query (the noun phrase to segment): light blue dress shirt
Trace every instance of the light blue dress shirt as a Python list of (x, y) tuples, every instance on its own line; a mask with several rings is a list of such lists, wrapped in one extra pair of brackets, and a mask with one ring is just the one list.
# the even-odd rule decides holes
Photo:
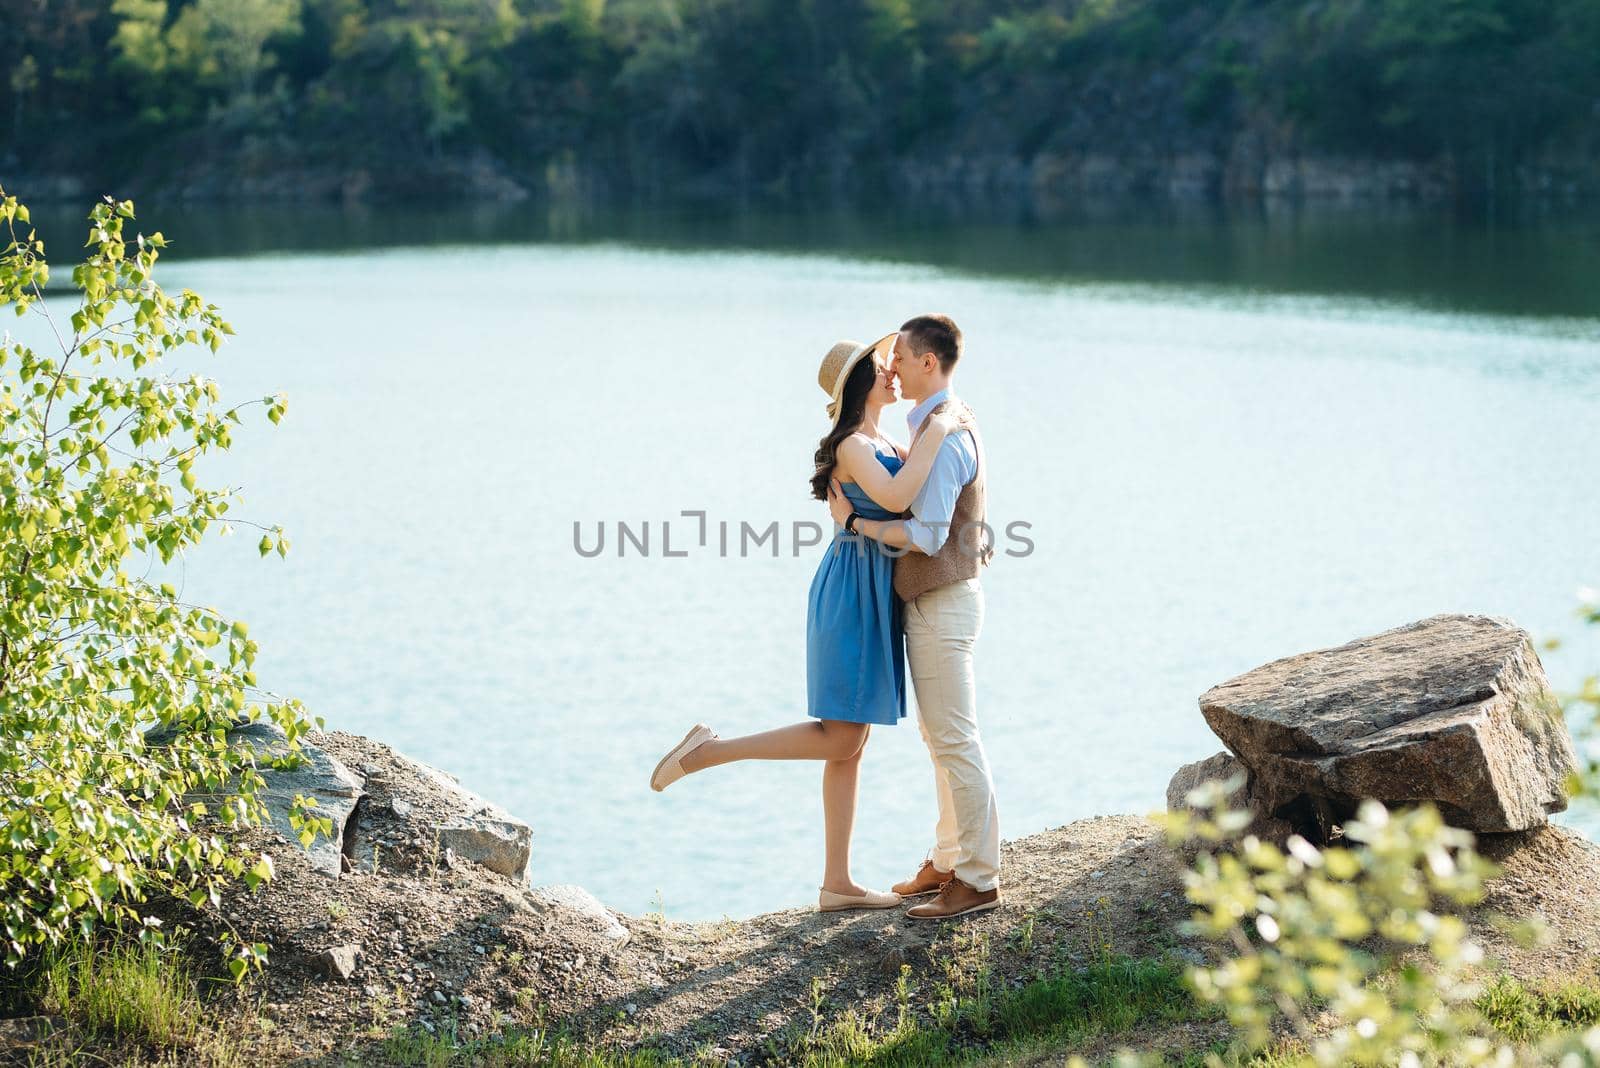
[[(905, 521), (908, 538), (917, 549), (930, 556), (938, 552), (948, 537), (956, 501), (962, 489), (976, 477), (978, 465), (976, 443), (969, 431), (959, 430), (948, 435), (942, 443), (929, 476), (911, 506), (912, 518)], [(919, 402), (908, 415), (908, 423), (913, 439), (933, 408), (947, 399), (953, 399), (946, 388)]]

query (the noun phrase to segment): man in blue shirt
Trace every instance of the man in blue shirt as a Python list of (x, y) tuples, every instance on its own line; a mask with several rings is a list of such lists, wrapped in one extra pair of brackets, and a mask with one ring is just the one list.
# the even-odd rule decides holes
[[(892, 888), (904, 898), (937, 892), (937, 898), (907, 910), (910, 918), (940, 920), (994, 908), (999, 904), (1000, 835), (993, 785), (977, 727), (973, 651), (985, 611), (978, 572), (992, 554), (993, 536), (985, 521), (986, 477), (982, 439), (972, 412), (951, 393), (951, 380), (963, 346), (960, 330), (946, 315), (924, 315), (905, 322), (896, 339), (891, 366), (904, 396), (918, 402), (908, 418), (913, 440), (935, 410), (955, 413), (960, 428), (946, 437), (908, 518), (878, 521), (856, 518), (854, 531), (906, 552), (896, 560), (894, 586), (904, 605), (905, 638), (920, 727), (934, 764), (939, 813), (934, 847), (916, 874)], [(830, 508), (836, 521), (844, 524), (852, 509), (838, 490), (830, 493)]]

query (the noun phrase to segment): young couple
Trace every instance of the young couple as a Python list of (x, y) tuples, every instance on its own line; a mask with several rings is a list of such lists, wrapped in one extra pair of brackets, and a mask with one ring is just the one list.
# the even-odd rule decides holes
[[(811, 493), (829, 504), (838, 529), (812, 581), (807, 622), (808, 700), (811, 721), (726, 740), (699, 723), (657, 765), (650, 783), (657, 792), (689, 773), (744, 759), (810, 759), (824, 761), (822, 784), (826, 855), (818, 908), (823, 911), (893, 908), (907, 898), (937, 894), (906, 913), (915, 919), (942, 920), (998, 906), (1000, 841), (993, 787), (976, 720), (973, 650), (985, 614), (978, 573), (994, 552), (985, 520), (985, 454), (974, 414), (952, 394), (951, 382), (962, 352), (962, 334), (949, 317), (926, 314), (870, 345), (839, 341), (824, 357), (819, 375), (832, 427), (816, 451)], [(863, 888), (850, 877), (850, 851), (860, 759), (873, 724), (893, 725), (906, 714), (905, 673), (907, 659), (917, 701), (919, 726), (934, 766), (938, 813), (934, 847), (914, 875), (885, 892)], [(884, 409), (898, 400), (896, 385), (915, 405), (909, 418), (910, 449), (886, 436), (879, 420)]]

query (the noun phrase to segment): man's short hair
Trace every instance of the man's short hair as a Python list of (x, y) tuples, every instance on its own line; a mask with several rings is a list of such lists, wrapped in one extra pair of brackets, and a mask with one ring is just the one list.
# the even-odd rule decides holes
[(960, 357), (962, 349), (962, 334), (952, 319), (942, 314), (928, 314), (911, 318), (900, 327), (900, 332), (905, 335), (913, 353), (920, 356), (932, 352), (939, 361), (942, 371), (947, 375), (952, 373)]

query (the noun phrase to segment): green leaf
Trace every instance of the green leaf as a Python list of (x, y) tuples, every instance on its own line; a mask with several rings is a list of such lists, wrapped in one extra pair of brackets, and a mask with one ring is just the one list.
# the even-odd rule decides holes
[(262, 854), (256, 863), (245, 873), (244, 878), (249, 889), (254, 891), (262, 884), (272, 879), (274, 874), (273, 864), (270, 855)]

